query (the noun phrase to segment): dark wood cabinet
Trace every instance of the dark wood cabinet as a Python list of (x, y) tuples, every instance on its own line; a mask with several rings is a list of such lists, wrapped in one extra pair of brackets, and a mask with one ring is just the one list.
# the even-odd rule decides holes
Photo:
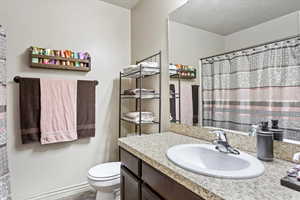
[(140, 200), (140, 195), (141, 187), (140, 180), (137, 178), (129, 171), (124, 167), (122, 167), (121, 170), (121, 200)]
[(149, 165), (128, 152), (122, 149), (121, 150), (121, 160), (122, 164), (121, 173), (121, 200), (181, 200), (185, 199), (192, 200), (204, 200), (200, 197), (180, 184), (179, 184), (169, 177), (163, 174)]
[(149, 165), (144, 162), (142, 162), (142, 180), (148, 184), (152, 189), (162, 197), (165, 199), (176, 200), (182, 200), (186, 199), (191, 200), (204, 200), (201, 198), (197, 195), (183, 186), (183, 185), (179, 184), (169, 177), (163, 174)]
[(142, 198), (140, 199), (145, 200), (164, 200), (161, 198), (145, 184), (142, 184), (142, 189), (141, 191), (143, 192), (141, 192)]
[(120, 153), (122, 166), (126, 167), (128, 170), (138, 177), (141, 177), (141, 160), (136, 157), (132, 154), (126, 151), (121, 149)]

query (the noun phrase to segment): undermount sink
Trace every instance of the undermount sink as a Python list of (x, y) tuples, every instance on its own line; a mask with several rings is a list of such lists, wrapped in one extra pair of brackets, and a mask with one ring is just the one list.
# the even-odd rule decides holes
[(238, 155), (223, 153), (215, 149), (215, 145), (205, 144), (185, 144), (181, 145), (177, 145), (172, 147), (167, 150), (167, 158), (180, 167), (192, 172), (204, 175), (209, 176), (220, 178), (235, 179), (245, 179), (254, 178), (260, 176), (264, 173), (264, 165), (256, 158), (246, 153), (242, 152)]

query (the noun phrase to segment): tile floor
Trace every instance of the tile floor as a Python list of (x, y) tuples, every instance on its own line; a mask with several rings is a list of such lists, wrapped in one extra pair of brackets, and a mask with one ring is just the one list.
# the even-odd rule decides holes
[(88, 191), (86, 192), (72, 196), (61, 199), (58, 200), (95, 200), (96, 198), (96, 192), (94, 191)]

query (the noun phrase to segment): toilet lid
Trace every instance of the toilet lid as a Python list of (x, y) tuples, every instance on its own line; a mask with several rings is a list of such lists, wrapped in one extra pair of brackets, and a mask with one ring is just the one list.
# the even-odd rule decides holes
[(121, 164), (120, 162), (110, 162), (112, 163), (108, 163), (100, 164), (94, 167), (89, 170), (88, 175), (92, 178), (99, 179), (104, 178), (109, 178), (114, 179), (112, 178), (117, 178), (120, 176), (120, 172)]

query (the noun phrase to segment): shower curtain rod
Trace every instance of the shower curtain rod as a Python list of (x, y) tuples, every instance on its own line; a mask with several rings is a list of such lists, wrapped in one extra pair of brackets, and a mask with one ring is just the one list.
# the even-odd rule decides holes
[(244, 48), (242, 48), (240, 49), (227, 52), (215, 55), (203, 58), (200, 59), (200, 61), (211, 58), (221, 56), (228, 54), (231, 54), (236, 52), (245, 50), (250, 49), (251, 49), (261, 46), (268, 45), (274, 43), (280, 42), (286, 40), (293, 39), (299, 37), (300, 37), (300, 34), (298, 34), (296, 35), (280, 39), (267, 42), (256, 45), (251, 46)]

